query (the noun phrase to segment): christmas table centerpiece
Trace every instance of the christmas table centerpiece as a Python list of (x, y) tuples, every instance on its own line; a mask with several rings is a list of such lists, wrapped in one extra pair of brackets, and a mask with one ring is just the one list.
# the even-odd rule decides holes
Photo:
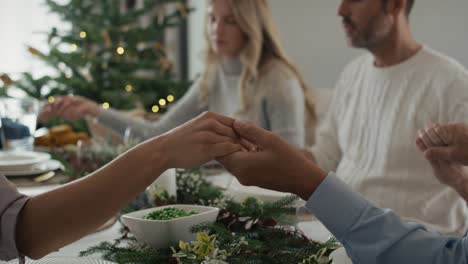
[[(175, 241), (171, 244), (166, 246), (151, 246), (143, 241), (139, 240), (126, 228), (122, 228), (122, 235), (119, 239), (102, 243), (82, 252), (82, 256), (97, 254), (101, 254), (104, 259), (120, 264), (142, 263), (242, 263), (331, 263), (330, 254), (341, 246), (333, 239), (322, 243), (311, 240), (293, 226), (296, 209), (292, 206), (299, 197), (293, 196), (288, 196), (274, 202), (264, 202), (254, 197), (248, 197), (240, 203), (234, 201), (225, 195), (223, 189), (212, 184), (197, 170), (178, 170), (177, 175), (177, 195), (173, 196), (164, 191), (153, 199), (147, 199), (143, 202), (134, 203), (123, 212), (127, 213), (157, 206), (153, 210), (162, 210), (172, 204), (184, 204), (206, 206), (219, 208), (219, 213), (215, 221), (199, 223), (194, 221), (190, 229), (195, 239)], [(185, 218), (189, 220), (191, 216), (183, 216), (180, 220)], [(158, 236), (157, 232), (152, 236)]]

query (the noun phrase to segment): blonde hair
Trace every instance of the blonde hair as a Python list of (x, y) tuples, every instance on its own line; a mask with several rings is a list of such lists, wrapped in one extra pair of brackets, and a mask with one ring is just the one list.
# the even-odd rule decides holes
[[(246, 36), (247, 41), (239, 56), (241, 62), (243, 66), (239, 84), (241, 105), (241, 112), (244, 113), (250, 109), (251, 99), (252, 97), (247, 94), (254, 85), (261, 77), (262, 70), (271, 60), (275, 59), (284, 64), (289, 71), (296, 77), (299, 82), (304, 94), (306, 113), (306, 144), (312, 144), (315, 136), (313, 132), (317, 121), (314, 103), (310, 94), (310, 90), (298, 68), (288, 58), (284, 49), (280, 43), (279, 36), (277, 29), (274, 23), (270, 7), (267, 0), (228, 0), (235, 19), (241, 30)], [(206, 17), (205, 26), (205, 38), (207, 46), (205, 53), (205, 69), (201, 76), (200, 91), (200, 99), (204, 102), (208, 101), (209, 84), (212, 80), (213, 76), (222, 59), (215, 52), (209, 40), (208, 28), (208, 17)], [(210, 3), (215, 0), (209, 0)]]

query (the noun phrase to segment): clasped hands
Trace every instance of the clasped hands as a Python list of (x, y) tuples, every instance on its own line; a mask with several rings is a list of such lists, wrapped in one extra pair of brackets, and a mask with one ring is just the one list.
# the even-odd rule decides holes
[(431, 124), (423, 130), (419, 131), (416, 142), (419, 149), (423, 152), (425, 157), (431, 165), (435, 175), (441, 183), (446, 184), (456, 190), (466, 201), (468, 197), (468, 166), (468, 126), (464, 124), (451, 124), (447, 125)]
[(161, 140), (166, 149), (163, 153), (174, 153), (174, 156), (165, 155), (167, 159), (171, 160), (169, 167), (194, 167), (213, 159), (221, 163), (225, 169), (238, 178), (239, 182), (245, 185), (252, 185), (279, 191), (293, 193), (304, 199), (308, 199), (315, 189), (326, 176), (325, 172), (319, 168), (298, 149), (290, 145), (279, 136), (256, 126), (255, 124), (208, 112), (202, 114), (183, 125), (164, 134), (156, 139)]

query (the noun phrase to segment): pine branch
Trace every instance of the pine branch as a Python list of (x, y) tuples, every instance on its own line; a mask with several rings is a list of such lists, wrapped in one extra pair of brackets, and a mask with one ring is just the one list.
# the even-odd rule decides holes
[(271, 204), (271, 207), (274, 208), (279, 208), (283, 209), (288, 208), (295, 206), (293, 204), (300, 199), (298, 196), (294, 195), (289, 195)]
[(210, 234), (215, 234), (218, 236), (218, 240), (222, 242), (223, 243), (228, 243), (232, 242), (233, 239), (232, 232), (229, 230), (223, 225), (219, 223), (201, 223), (203, 224), (196, 225), (191, 227), (190, 232), (195, 233), (206, 232)]
[(80, 256), (88, 256), (97, 254), (101, 254), (105, 260), (106, 260), (122, 264), (126, 264), (135, 263), (144, 264), (157, 263), (166, 261), (170, 258), (172, 254), (168, 250), (164, 252), (157, 251), (146, 249), (141, 250), (128, 248), (119, 247), (115, 245), (108, 242), (103, 242), (96, 246), (90, 248), (85, 251), (80, 252)]

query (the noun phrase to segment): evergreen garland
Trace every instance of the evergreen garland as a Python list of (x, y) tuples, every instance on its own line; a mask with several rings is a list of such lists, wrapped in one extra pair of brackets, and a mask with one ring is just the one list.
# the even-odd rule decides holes
[[(292, 207), (298, 196), (287, 196), (273, 203), (263, 202), (253, 197), (249, 197), (239, 204), (223, 194), (223, 189), (215, 186), (208, 182), (201, 174), (199, 170), (177, 171), (177, 179), (178, 187), (176, 199), (165, 194), (152, 203), (166, 204), (177, 203), (211, 205), (217, 204), (221, 209), (216, 223), (206, 223), (193, 226), (190, 231), (197, 234), (197, 239), (193, 241), (182, 241), (177, 245), (173, 245), (169, 248), (156, 250), (142, 244), (135, 240), (126, 228), (123, 229), (122, 237), (113, 242), (104, 242), (81, 253), (82, 256), (101, 254), (104, 259), (120, 264), (179, 263), (201, 263), (205, 264), (242, 263), (274, 263), (327, 264), (332, 263), (328, 256), (336, 249), (340, 247), (336, 240), (332, 239), (325, 243), (321, 243), (309, 240), (304, 234), (289, 225), (279, 225), (283, 219), (291, 218), (296, 210)], [(137, 208), (132, 209), (139, 210), (147, 207)]]

